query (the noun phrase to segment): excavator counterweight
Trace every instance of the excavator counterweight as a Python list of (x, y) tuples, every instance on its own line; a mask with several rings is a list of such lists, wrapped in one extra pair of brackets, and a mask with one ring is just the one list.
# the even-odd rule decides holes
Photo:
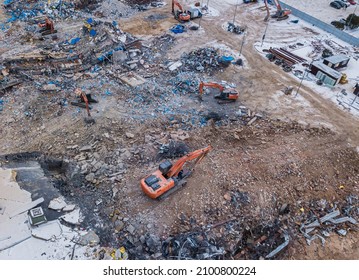
[[(208, 147), (192, 152), (186, 155), (181, 158), (174, 164), (167, 160), (163, 162), (159, 165), (159, 169), (155, 171), (141, 180), (140, 184), (143, 191), (146, 195), (153, 199), (161, 198), (170, 191), (172, 192), (179, 187), (183, 186), (187, 177), (190, 176), (193, 171), (196, 164), (200, 163), (212, 148), (213, 147), (209, 146)], [(191, 169), (184, 169), (184, 165), (189, 162), (195, 160)]]

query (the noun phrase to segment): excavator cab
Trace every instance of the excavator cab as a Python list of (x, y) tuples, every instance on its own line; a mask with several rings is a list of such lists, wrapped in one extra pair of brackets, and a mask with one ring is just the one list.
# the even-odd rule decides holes
[(175, 13), (175, 17), (178, 21), (182, 22), (186, 22), (190, 21), (190, 14), (186, 13), (188, 12), (182, 11), (177, 10)]
[(226, 88), (219, 94), (214, 97), (217, 99), (229, 101), (235, 102), (238, 98), (238, 93), (235, 89), (231, 88)]

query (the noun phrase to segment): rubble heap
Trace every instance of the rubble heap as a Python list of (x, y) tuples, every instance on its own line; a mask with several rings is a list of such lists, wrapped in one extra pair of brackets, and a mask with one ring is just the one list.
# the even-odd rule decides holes
[(210, 74), (217, 70), (221, 67), (219, 61), (221, 57), (218, 49), (211, 47), (207, 48), (202, 48), (194, 50), (189, 53), (185, 53), (181, 56), (182, 66), (180, 69), (183, 71), (191, 71), (206, 72)]

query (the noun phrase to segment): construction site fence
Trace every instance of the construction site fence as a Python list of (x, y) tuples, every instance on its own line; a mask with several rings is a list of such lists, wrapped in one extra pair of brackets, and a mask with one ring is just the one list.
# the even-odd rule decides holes
[(353, 36), (345, 32), (338, 29), (331, 25), (326, 23), (295, 8), (280, 1), (279, 2), (282, 7), (282, 8), (291, 10), (293, 15), (319, 28), (325, 31), (350, 44), (354, 46), (359, 46), (359, 38)]

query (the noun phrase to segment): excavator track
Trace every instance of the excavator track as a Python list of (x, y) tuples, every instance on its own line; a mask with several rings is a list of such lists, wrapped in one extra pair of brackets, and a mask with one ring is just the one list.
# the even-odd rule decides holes
[(235, 102), (235, 100), (217, 100), (217, 103), (220, 104), (226, 104)]
[(183, 188), (187, 183), (187, 181), (185, 177), (184, 179), (180, 180), (177, 184), (177, 185), (157, 198), (157, 200), (161, 201), (165, 199), (176, 192)]
[(178, 191), (187, 184), (187, 180), (186, 180), (192, 173), (192, 171), (190, 170), (186, 170), (184, 175), (181, 180), (178, 181), (175, 186), (157, 198), (159, 200), (163, 200), (172, 194)]

